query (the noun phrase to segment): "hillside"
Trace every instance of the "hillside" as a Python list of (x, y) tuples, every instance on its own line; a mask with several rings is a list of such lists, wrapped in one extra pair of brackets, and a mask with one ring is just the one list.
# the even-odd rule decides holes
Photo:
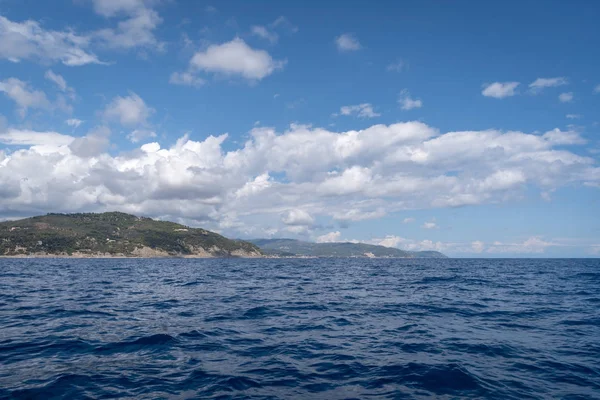
[(14, 221), (0, 222), (0, 255), (9, 256), (49, 256), (53, 255), (64, 256), (94, 257), (103, 256), (149, 257), (183, 256), (192, 257), (250, 257), (261, 256), (260, 248), (248, 242), (228, 239), (218, 234), (202, 229), (197, 229), (171, 222), (154, 220), (118, 212), (110, 212), (98, 214), (91, 213), (73, 214), (51, 214)]
[(444, 254), (434, 251), (414, 252), (404, 251), (396, 248), (360, 243), (352, 243), (348, 242), (340, 243), (316, 243), (296, 240), (294, 239), (254, 239), (249, 241), (257, 245), (266, 255), (291, 256), (332, 257), (378, 257), (401, 258), (446, 258)]

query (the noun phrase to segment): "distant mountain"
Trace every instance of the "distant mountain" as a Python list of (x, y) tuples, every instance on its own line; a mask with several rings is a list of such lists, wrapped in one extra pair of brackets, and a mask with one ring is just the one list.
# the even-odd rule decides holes
[(91, 213), (75, 214), (52, 214), (19, 220), (0, 223), (0, 256), (67, 256), (90, 257), (113, 256), (138, 257), (166, 257), (171, 256), (204, 257), (253, 257), (262, 256), (260, 248), (248, 242), (228, 239), (218, 234), (202, 229), (197, 229), (171, 222), (154, 220), (118, 212), (109, 212), (98, 214)]
[(412, 252), (402, 250), (383, 246), (360, 243), (352, 243), (348, 242), (340, 243), (319, 243), (309, 242), (292, 239), (253, 239), (248, 241), (258, 246), (266, 255), (281, 256), (300, 256), (323, 257), (378, 257), (401, 258), (447, 258), (444, 254), (434, 251)]

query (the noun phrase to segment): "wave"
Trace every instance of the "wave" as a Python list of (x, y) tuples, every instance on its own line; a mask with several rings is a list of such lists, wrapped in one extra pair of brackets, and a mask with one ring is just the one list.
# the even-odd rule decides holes
[(555, 398), (592, 399), (600, 394), (600, 320), (598, 316), (600, 260), (383, 260), (112, 260), (3, 260), (0, 275), (0, 399), (95, 398), (433, 398), (477, 398), (506, 399)]

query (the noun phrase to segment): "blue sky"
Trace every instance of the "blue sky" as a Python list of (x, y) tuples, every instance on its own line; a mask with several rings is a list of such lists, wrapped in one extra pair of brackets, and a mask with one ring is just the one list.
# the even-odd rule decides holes
[(71, 0), (51, 2), (4, 0), (0, 2), (0, 219), (54, 212), (119, 210), (213, 229), (233, 237), (290, 237), (322, 241), (360, 241), (416, 250), (439, 250), (454, 256), (598, 256), (600, 252), (600, 206), (599, 130), (600, 80), (598, 47), (600, 6), (594, 2), (470, 2), (416, 1), (376, 3), (355, 0), (343, 3), (240, 1), (204, 2), (153, 0)]

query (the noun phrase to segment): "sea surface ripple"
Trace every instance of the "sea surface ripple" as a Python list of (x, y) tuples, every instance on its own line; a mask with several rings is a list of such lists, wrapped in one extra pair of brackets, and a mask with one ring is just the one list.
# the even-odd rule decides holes
[(150, 399), (235, 398), (271, 399), (456, 398), (529, 399), (547, 398), (600, 399), (600, 260), (523, 260), (266, 259), (223, 259), (201, 260), (177, 259), (108, 259), (86, 260), (64, 259), (0, 259), (0, 398), (26, 399)]

